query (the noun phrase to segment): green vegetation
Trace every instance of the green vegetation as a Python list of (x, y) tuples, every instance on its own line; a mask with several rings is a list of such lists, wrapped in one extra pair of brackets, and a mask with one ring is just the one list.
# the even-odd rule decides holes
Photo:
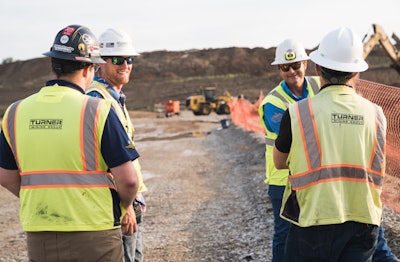
[(6, 57), (8, 58), (4, 58), (2, 61), (2, 64), (7, 64), (15, 62), (13, 61), (15, 60), (11, 57)]
[(169, 81), (171, 83), (179, 83), (192, 81), (207, 80), (216, 80), (227, 79), (242, 78), (246, 78), (251, 77), (250, 74), (227, 74), (225, 75), (220, 75), (202, 76), (195, 76), (183, 78), (174, 78)]

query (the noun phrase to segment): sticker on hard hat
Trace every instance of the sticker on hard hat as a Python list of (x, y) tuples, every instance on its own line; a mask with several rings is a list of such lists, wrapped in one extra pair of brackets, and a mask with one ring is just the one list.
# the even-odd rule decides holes
[(288, 61), (294, 60), (296, 57), (295, 51), (294, 53), (290, 48), (285, 54), (285, 59)]
[(83, 51), (85, 51), (86, 47), (85, 44), (81, 43), (78, 45), (78, 50)]
[(75, 27), (67, 27), (63, 29), (62, 34), (62, 35), (66, 35), (71, 36), (74, 32), (76, 29)]
[(53, 47), (54, 50), (56, 51), (68, 53), (72, 53), (74, 50), (74, 48), (72, 47), (70, 47), (62, 45), (54, 44)]
[(92, 38), (89, 36), (91, 35), (85, 34), (82, 36), (82, 40), (85, 44), (89, 44), (92, 43)]
[(63, 35), (62, 37), (61, 35), (60, 42), (60, 43), (65, 44), (69, 41), (69, 37), (67, 35)]

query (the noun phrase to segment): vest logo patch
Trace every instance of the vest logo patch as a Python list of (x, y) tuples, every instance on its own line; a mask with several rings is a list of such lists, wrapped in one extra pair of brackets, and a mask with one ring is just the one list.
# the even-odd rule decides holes
[(331, 116), (331, 121), (332, 123), (347, 124), (360, 125), (364, 125), (364, 120), (362, 115), (345, 114), (341, 113), (332, 113)]
[(128, 145), (124, 147), (127, 149), (134, 149), (135, 147), (133, 143), (130, 142), (132, 141), (128, 141)]
[(61, 119), (31, 119), (29, 125), (29, 129), (62, 129), (62, 124), (63, 120)]

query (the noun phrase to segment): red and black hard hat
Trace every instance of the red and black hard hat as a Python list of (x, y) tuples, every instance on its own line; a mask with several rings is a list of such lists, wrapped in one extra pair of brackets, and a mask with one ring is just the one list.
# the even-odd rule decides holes
[(94, 34), (86, 27), (79, 25), (69, 25), (61, 30), (56, 36), (53, 44), (49, 52), (43, 53), (43, 55), (64, 60), (75, 61), (79, 62), (92, 63), (106, 63), (100, 56), (99, 50), (99, 46), (96, 38)]

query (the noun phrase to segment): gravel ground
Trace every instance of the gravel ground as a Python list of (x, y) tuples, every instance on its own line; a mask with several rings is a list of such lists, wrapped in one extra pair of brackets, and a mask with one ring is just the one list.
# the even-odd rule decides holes
[[(264, 183), (264, 150), (263, 137), (246, 131), (233, 125), (225, 129), (221, 129), (220, 120), (225, 117), (212, 114), (208, 117), (200, 116), (195, 117), (189, 112), (181, 112), (181, 115), (168, 118), (152, 113), (134, 111), (133, 116), (136, 129), (136, 143), (140, 153), (145, 182), (149, 189), (146, 195), (148, 210), (144, 217), (143, 234), (145, 261), (151, 262), (232, 261), (271, 261), (271, 252), (273, 216)], [(2, 217), (0, 224), (0, 261), (27, 261), (26, 254), (25, 236), (18, 221), (18, 199), (0, 187), (0, 210)], [(400, 256), (400, 216), (385, 208), (384, 221), (385, 233), (395, 254)]]
[[(205, 132), (205, 136), (189, 137), (176, 140), (163, 141), (152, 145), (158, 154), (169, 157), (160, 158), (152, 164), (158, 166), (157, 174), (153, 174), (152, 178), (147, 180), (149, 191), (147, 198), (149, 209), (145, 217), (144, 243), (147, 261), (267, 261), (271, 256), (270, 248), (265, 248), (271, 245), (271, 226), (273, 222), (271, 206), (266, 197), (266, 187), (262, 184), (264, 173), (263, 163), (264, 159), (262, 139), (260, 135), (252, 137), (234, 126), (222, 130), (218, 121), (212, 124), (194, 125), (195, 131)], [(150, 154), (143, 157), (142, 166), (146, 166), (146, 161), (151, 159)], [(137, 144), (140, 151), (142, 147), (140, 140)]]

